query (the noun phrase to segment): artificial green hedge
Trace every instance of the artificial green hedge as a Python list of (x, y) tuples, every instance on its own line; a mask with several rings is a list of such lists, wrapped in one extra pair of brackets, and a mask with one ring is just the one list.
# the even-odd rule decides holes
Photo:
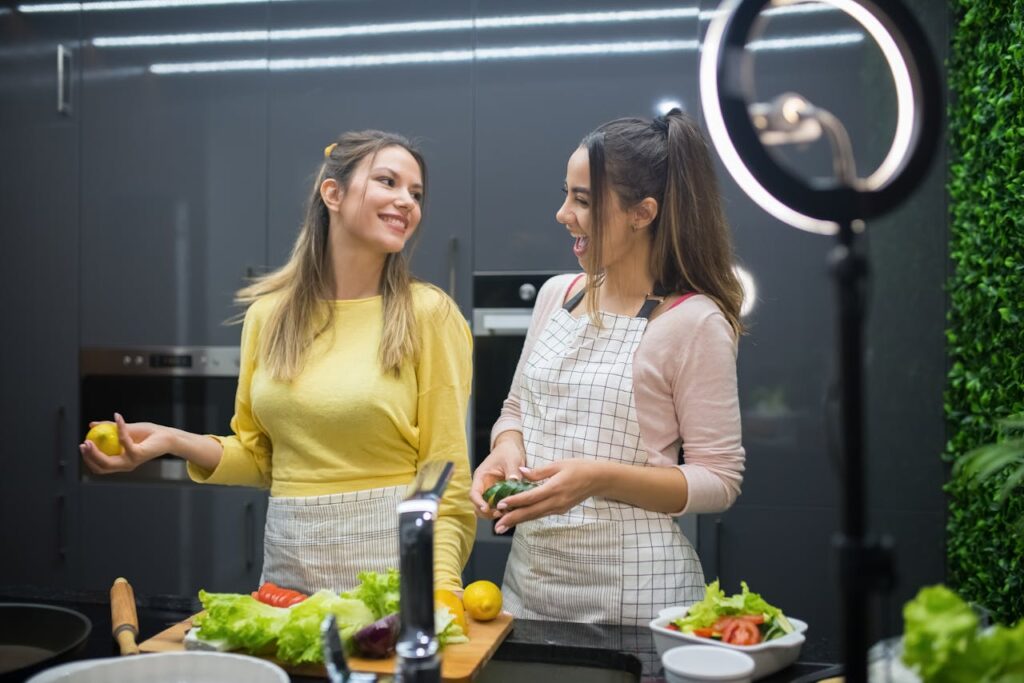
[[(949, 68), (950, 103), (950, 253), (953, 271), (948, 284), (950, 300), (947, 339), (951, 361), (945, 405), (950, 434), (946, 456), (954, 460), (972, 448), (995, 439), (997, 419), (1024, 411), (1024, 159), (1024, 0), (953, 0), (954, 21)], [(1024, 495), (1018, 491), (1005, 506), (994, 502), (999, 480), (976, 489), (954, 479), (947, 487), (950, 498), (947, 547), (950, 583), (967, 599), (988, 607), (998, 620), (1008, 624), (1024, 616), (1024, 538), (1013, 530), (1012, 521), (1024, 514)]]

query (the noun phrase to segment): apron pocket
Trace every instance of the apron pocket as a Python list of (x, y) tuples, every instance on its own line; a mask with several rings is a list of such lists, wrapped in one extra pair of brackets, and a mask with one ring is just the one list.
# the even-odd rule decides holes
[(270, 499), (266, 523), (263, 580), (310, 594), (321, 589), (343, 591), (353, 589), (358, 583), (357, 574), (362, 571), (382, 572), (398, 566), (398, 517), (396, 509), (403, 487), (397, 493), (384, 489), (337, 495), (306, 498)]
[(589, 623), (619, 623), (621, 618), (623, 585), (622, 564), (623, 551), (621, 523), (613, 520), (598, 520), (581, 524), (565, 525), (546, 524), (542, 521), (520, 525), (513, 541), (521, 543), (526, 552), (528, 567), (523, 571), (515, 571), (515, 588), (525, 608), (539, 618)]

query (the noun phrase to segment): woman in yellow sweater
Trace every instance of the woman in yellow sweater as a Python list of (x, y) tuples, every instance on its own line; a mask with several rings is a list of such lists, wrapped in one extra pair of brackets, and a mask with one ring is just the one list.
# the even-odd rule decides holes
[(426, 177), (424, 160), (407, 139), (389, 132), (346, 133), (329, 146), (309, 202), (305, 221), (288, 263), (240, 291), (237, 300), (248, 305), (242, 330), (240, 374), (231, 437), (201, 435), (150, 423), (128, 423), (115, 414), (123, 455), (106, 456), (89, 440), (79, 445), (86, 465), (97, 474), (126, 471), (167, 452), (187, 460), (191, 479), (205, 483), (269, 487), (263, 580), (307, 592), (324, 588), (346, 590), (357, 584), (357, 572), (398, 567), (397, 503), (420, 466), (431, 461), (453, 460), (457, 467), (443, 499), (435, 531), (435, 582), (438, 588), (460, 589), (461, 572), (472, 546), (476, 523), (468, 496), (470, 475), (464, 424), (471, 381), (471, 332), (455, 304), (438, 288), (411, 280), (402, 250), (420, 223)]

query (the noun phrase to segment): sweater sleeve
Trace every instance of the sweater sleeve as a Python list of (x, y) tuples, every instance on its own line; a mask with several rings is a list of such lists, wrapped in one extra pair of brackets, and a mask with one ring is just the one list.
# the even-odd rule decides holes
[(435, 585), (439, 588), (461, 590), (461, 574), (473, 546), (477, 522), (469, 499), (470, 469), (466, 431), (466, 421), (472, 378), (472, 336), (468, 325), (455, 304), (442, 294), (434, 292), (422, 312), (418, 312), (421, 349), (417, 368), (418, 396), (417, 418), (419, 429), (419, 452), (417, 468), (431, 461), (454, 461), (455, 471), (442, 499), (435, 529), (434, 562)]
[(206, 470), (191, 463), (188, 464), (188, 473), (191, 479), (199, 483), (249, 486), (269, 489), (272, 477), (270, 440), (253, 413), (250, 393), (253, 374), (258, 359), (258, 341), (261, 324), (259, 313), (262, 302), (255, 302), (247, 311), (242, 329), (238, 386), (236, 391), (235, 412), (230, 424), (233, 434), (229, 436), (209, 435), (223, 446), (223, 452), (220, 462), (213, 471)]
[(736, 348), (732, 331), (724, 317), (716, 313), (701, 320), (672, 380), (672, 394), (683, 448), (684, 464), (679, 467), (686, 477), (688, 486), (687, 504), (679, 514), (720, 512), (730, 507), (739, 494), (745, 467), (745, 452), (742, 446), (736, 370)]
[(503, 432), (511, 430), (522, 431), (521, 386), (523, 369), (540, 333), (555, 310), (579, 275), (571, 273), (552, 277), (545, 282), (538, 294), (523, 347), (509, 390), (509, 394), (503, 403), (499, 418), (494, 425), (491, 432), (490, 444), (492, 449), (496, 438)]

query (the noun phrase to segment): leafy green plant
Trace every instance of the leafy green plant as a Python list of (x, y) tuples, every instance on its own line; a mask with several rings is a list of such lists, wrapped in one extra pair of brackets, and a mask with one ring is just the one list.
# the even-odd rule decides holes
[[(1021, 150), (1024, 146), (1024, 0), (951, 0), (954, 17), (948, 75), (951, 103), (949, 111), (949, 167), (950, 233), (949, 252), (953, 268), (947, 287), (949, 295), (947, 346), (951, 363), (944, 402), (949, 436), (945, 457), (955, 463), (981, 445), (996, 442), (999, 421), (1024, 412), (1024, 197), (1024, 167)], [(1024, 614), (1024, 536), (1014, 528), (1024, 514), (1024, 495), (999, 496), (1002, 489), (1013, 484), (1011, 466), (994, 469), (987, 477), (953, 477), (946, 488), (950, 500), (947, 527), (948, 580), (964, 598), (984, 606), (1002, 623), (1013, 623)], [(986, 471), (995, 455), (974, 456)]]
[[(965, 478), (968, 486), (983, 484), (1000, 478), (1003, 482), (996, 493), (995, 500), (1004, 505), (1013, 492), (1024, 483), (1024, 414), (1001, 421), (1004, 431), (1010, 436), (1002, 440), (973, 449), (956, 462), (953, 473), (955, 477)], [(1024, 511), (1015, 521), (1017, 532), (1024, 538)]]

